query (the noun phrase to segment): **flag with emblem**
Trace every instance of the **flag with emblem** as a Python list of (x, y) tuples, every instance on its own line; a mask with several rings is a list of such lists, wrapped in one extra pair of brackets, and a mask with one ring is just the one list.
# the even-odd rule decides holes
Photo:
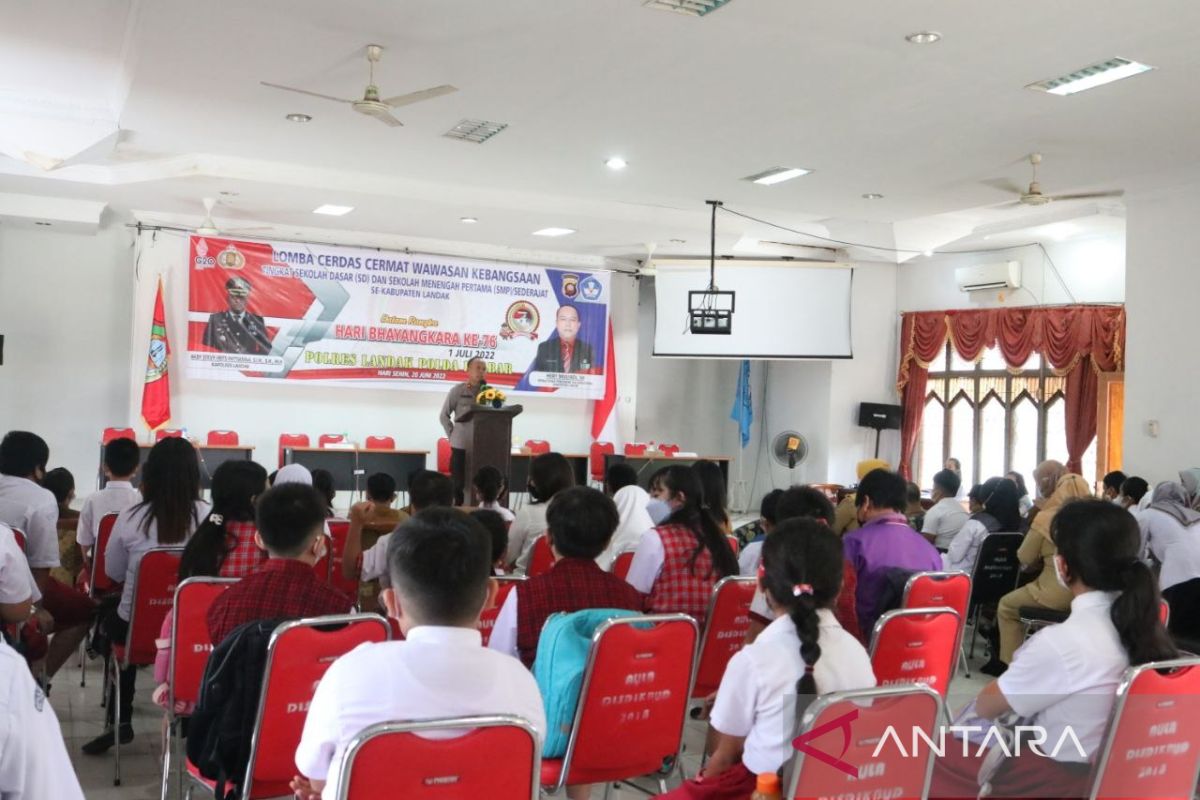
[(167, 334), (163, 296), (163, 284), (160, 276), (156, 293), (141, 408), (142, 418), (151, 430), (156, 430), (166, 424), (171, 417), (168, 365), (168, 358), (170, 351)]

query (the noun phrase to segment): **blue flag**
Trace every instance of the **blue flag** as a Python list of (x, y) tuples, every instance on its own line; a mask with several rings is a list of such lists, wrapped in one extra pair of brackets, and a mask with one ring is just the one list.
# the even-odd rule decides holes
[(738, 382), (730, 418), (738, 423), (742, 449), (748, 445), (750, 438), (750, 430), (753, 419), (753, 413), (750, 380), (750, 360), (743, 360), (740, 369)]

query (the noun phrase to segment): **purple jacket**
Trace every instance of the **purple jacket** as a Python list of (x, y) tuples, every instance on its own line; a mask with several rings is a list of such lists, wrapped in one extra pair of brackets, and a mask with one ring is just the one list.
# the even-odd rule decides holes
[(904, 514), (890, 513), (876, 518), (843, 538), (844, 555), (857, 574), (856, 606), (860, 629), (865, 637), (870, 637), (876, 620), (884, 611), (878, 605), (885, 596), (888, 569), (899, 568), (914, 571), (939, 571), (943, 569), (941, 556), (934, 546), (909, 526)]

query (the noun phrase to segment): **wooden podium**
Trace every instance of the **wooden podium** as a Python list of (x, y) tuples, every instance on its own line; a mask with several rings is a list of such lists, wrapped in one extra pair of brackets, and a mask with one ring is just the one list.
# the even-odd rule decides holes
[(485, 466), (498, 468), (507, 481), (510, 474), (512, 439), (512, 419), (524, 411), (521, 405), (504, 406), (500, 408), (477, 405), (469, 411), (458, 417), (459, 422), (474, 422), (471, 440), (466, 450), (465, 486), (469, 496), (471, 482), (478, 469)]

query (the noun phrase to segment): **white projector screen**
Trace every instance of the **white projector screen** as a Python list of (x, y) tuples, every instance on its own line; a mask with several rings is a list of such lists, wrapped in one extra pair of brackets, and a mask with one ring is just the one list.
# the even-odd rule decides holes
[(718, 260), (716, 264), (716, 284), (721, 291), (736, 291), (730, 335), (690, 333), (688, 292), (708, 289), (710, 267), (706, 261), (656, 261), (654, 357), (760, 358), (767, 359), (800, 358), (827, 359), (852, 357), (851, 322), (851, 295), (853, 268), (843, 263), (815, 266), (807, 262)]

